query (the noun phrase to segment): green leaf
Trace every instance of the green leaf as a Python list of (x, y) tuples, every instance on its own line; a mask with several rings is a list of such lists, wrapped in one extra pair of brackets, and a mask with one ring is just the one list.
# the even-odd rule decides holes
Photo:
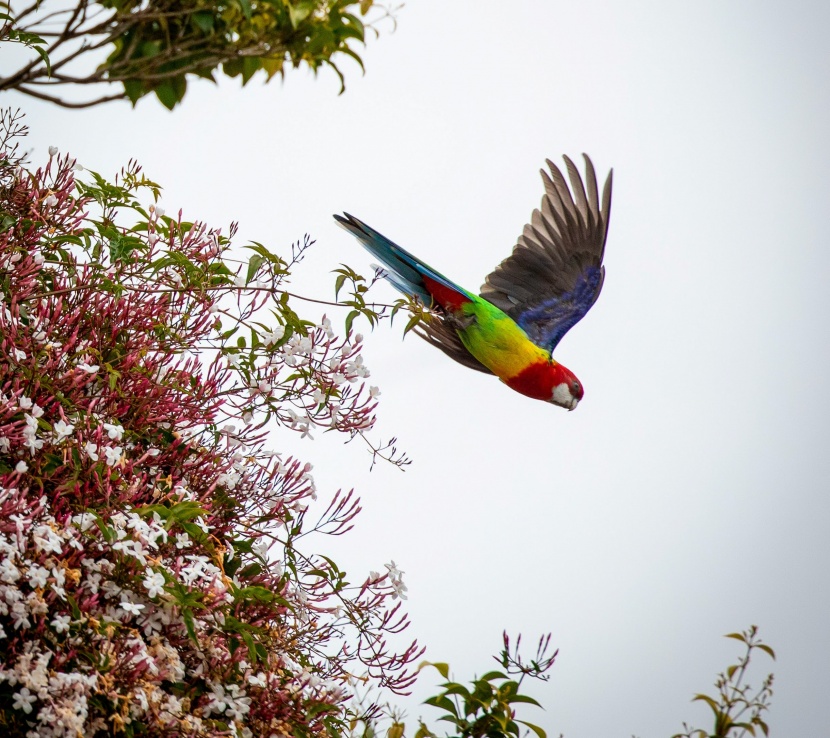
[(532, 698), (526, 695), (517, 694), (508, 699), (508, 703), (524, 703), (531, 704), (537, 706), (541, 708), (542, 706), (539, 702)]
[(241, 9), (246, 20), (251, 20), (252, 16), (252, 9), (250, 0), (238, 0), (239, 5)]
[(73, 596), (67, 593), (66, 597), (71, 609), (73, 619), (77, 620), (81, 619), (81, 612), (77, 603), (77, 602)]
[(126, 95), (134, 107), (137, 102), (145, 93), (144, 87), (141, 81), (131, 79), (127, 79), (122, 82)]
[[(35, 50), (41, 57), (45, 64), (47, 76), (51, 78), (51, 66), (49, 57), (45, 49), (41, 48), (42, 47), (36, 43), (31, 44), (27, 43), (26, 45)], [(44, 43), (42, 39), (38, 43)]]
[(242, 61), (242, 81), (243, 87), (250, 79), (261, 67), (261, 63), (259, 57), (245, 56)]
[(701, 694), (697, 694), (693, 697), (693, 701), (703, 701), (707, 703), (716, 715), (720, 715), (720, 706), (717, 702), (707, 695)]
[(351, 331), (351, 330), (354, 319), (360, 315), (360, 311), (356, 310), (350, 311), (345, 320), (345, 329), (347, 336)]
[(309, 0), (304, 0), (293, 5), (289, 3), (289, 16), (292, 26), (296, 29), (314, 10), (317, 3)]
[(165, 81), (158, 84), (154, 90), (159, 101), (169, 110), (172, 110), (180, 99), (174, 86), (171, 81)]
[(404, 329), (404, 336), (410, 331), (418, 325), (422, 317), (418, 314), (414, 314), (416, 315), (412, 315)]
[(463, 685), (458, 683), (450, 682), (442, 686), (445, 688), (444, 695), (454, 694), (461, 695), (466, 699), (470, 697), (471, 695), (470, 691)]
[(769, 655), (775, 660), (776, 658), (774, 651), (771, 647), (765, 644), (759, 643), (755, 646)]
[(241, 634), (243, 640), (248, 648), (249, 658), (253, 664), (257, 664), (257, 656), (256, 645), (252, 636), (249, 631), (243, 631)]
[(478, 678), (483, 681), (490, 681), (498, 679), (501, 680), (507, 679), (507, 676), (500, 672), (496, 671), (491, 671)]
[(194, 617), (192, 611), (188, 608), (182, 608), (181, 612), (186, 628), (189, 637), (193, 643), (198, 645), (198, 639), (196, 634)]
[(264, 260), (262, 256), (258, 254), (254, 254), (249, 261), (246, 279), (246, 284), (250, 283), (253, 279), (254, 275), (256, 274)]
[(335, 298), (338, 299), (340, 290), (345, 282), (347, 275), (343, 274), (339, 274), (335, 282)]
[(418, 667), (418, 671), (420, 671), (427, 666), (431, 666), (435, 668), (441, 675), (445, 679), (449, 679), (449, 664), (442, 662), (436, 662), (422, 661)]
[(546, 732), (540, 727), (531, 723), (521, 720), (517, 720), (517, 722), (525, 726), (535, 733), (538, 738), (547, 738)]
[(214, 18), (212, 13), (208, 12), (196, 12), (191, 17), (193, 24), (206, 35), (211, 35), (214, 31)]
[(457, 717), (458, 716), (455, 704), (451, 700), (444, 696), (433, 696), (424, 701), (424, 704), (428, 704), (443, 710)]

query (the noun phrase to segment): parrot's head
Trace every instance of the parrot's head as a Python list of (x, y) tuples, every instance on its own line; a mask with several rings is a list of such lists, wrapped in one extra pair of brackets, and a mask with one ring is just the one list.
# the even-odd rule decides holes
[(561, 364), (554, 363), (552, 367), (552, 392), (549, 401), (553, 404), (566, 408), (570, 411), (575, 409), (583, 397), (584, 391), (581, 383), (572, 372)]

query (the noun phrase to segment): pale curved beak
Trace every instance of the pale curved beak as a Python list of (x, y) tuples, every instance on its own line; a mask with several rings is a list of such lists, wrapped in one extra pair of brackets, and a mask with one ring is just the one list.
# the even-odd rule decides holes
[(579, 404), (579, 400), (577, 398), (573, 398), (571, 404), (569, 408), (569, 412), (575, 410), (578, 404)]

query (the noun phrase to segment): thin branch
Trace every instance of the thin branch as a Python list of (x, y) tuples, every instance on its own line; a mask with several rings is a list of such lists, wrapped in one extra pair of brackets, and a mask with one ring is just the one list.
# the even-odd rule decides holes
[(62, 107), (72, 109), (81, 109), (107, 102), (115, 100), (126, 99), (126, 93), (123, 92), (119, 94), (108, 96), (104, 96), (95, 100), (83, 102), (69, 102), (55, 96), (35, 91), (23, 85), (18, 85), (15, 89), (24, 94), (43, 100), (54, 103)]

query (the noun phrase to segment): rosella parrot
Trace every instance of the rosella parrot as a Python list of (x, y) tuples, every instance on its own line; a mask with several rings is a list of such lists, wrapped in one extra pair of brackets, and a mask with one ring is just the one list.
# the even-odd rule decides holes
[(585, 154), (587, 188), (571, 159), (564, 157), (571, 186), (570, 191), (561, 170), (549, 160), (550, 175), (542, 169), (545, 192), (540, 209), (535, 209), (512, 253), (486, 279), (479, 296), (465, 290), (358, 219), (348, 214), (334, 216), (338, 223), (358, 239), (385, 267), (385, 277), (397, 290), (431, 308), (434, 316), (415, 332), (451, 358), (469, 368), (495, 375), (511, 388), (527, 396), (573, 410), (584, 396), (583, 386), (573, 373), (553, 358), (552, 353), (563, 336), (587, 313), (599, 296), (605, 273), (602, 263), (609, 220), (613, 171), (609, 172), (600, 202), (594, 166)]

